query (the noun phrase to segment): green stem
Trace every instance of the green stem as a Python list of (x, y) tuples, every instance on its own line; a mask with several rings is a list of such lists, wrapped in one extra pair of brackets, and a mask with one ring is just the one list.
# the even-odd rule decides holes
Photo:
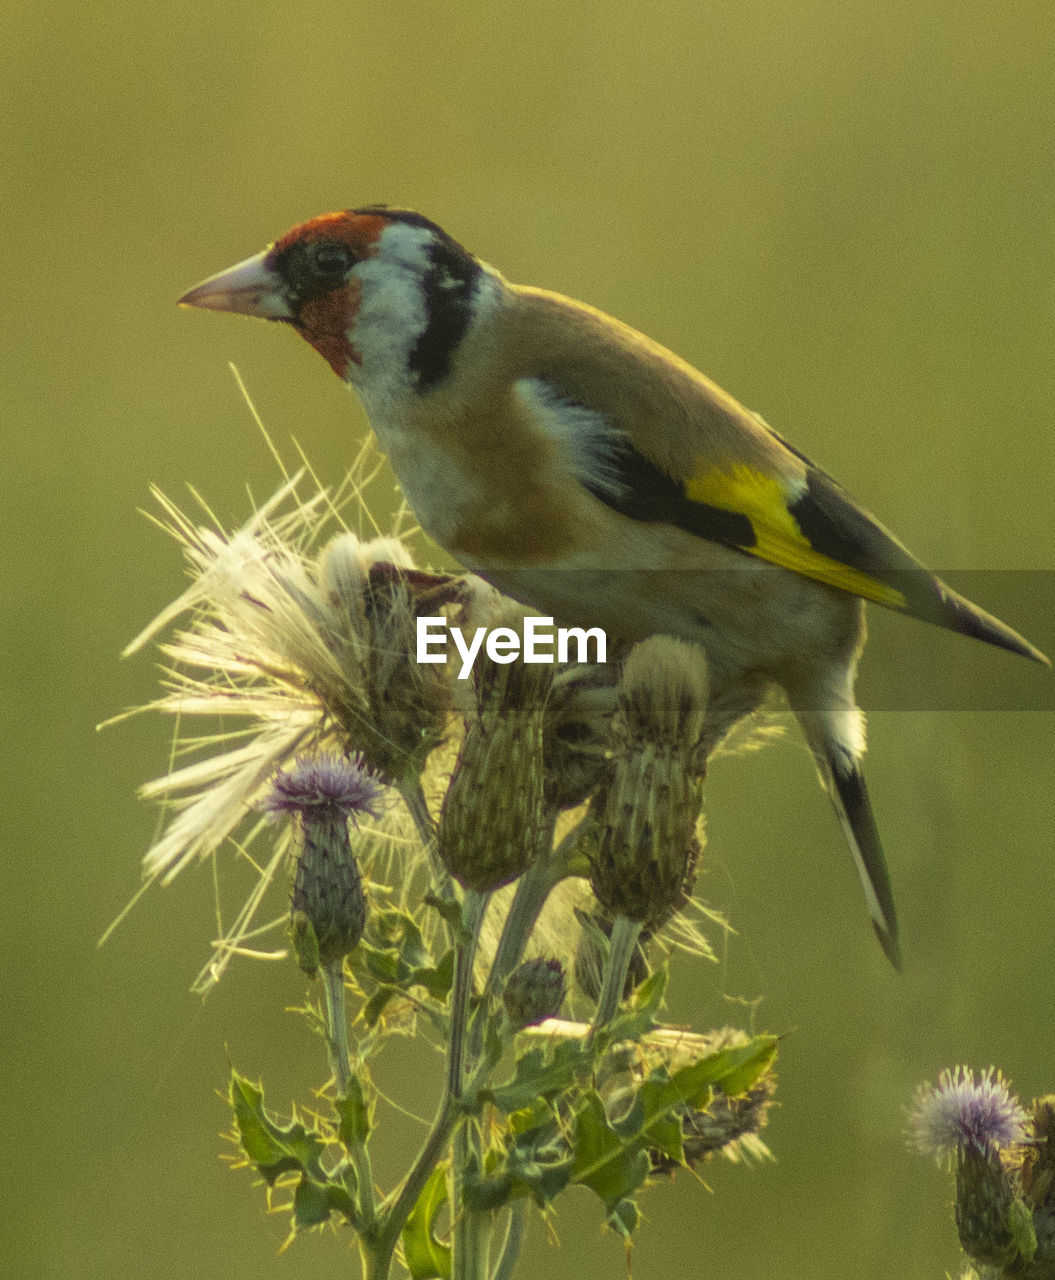
[(445, 901), (454, 901), (455, 890), (450, 876), (439, 858), (437, 840), (437, 826), (429, 811), (419, 778), (414, 775), (408, 775), (397, 782), (396, 786), (413, 821), (419, 837), (426, 851), (438, 896)]
[[(473, 1120), (467, 1117), (455, 1132), (451, 1179), (451, 1210), (453, 1229), (453, 1280), (487, 1280), (492, 1214), (472, 1211), (466, 1207), (464, 1191), (466, 1176), (470, 1168), (480, 1171), (482, 1157), (479, 1133)], [(463, 1094), (474, 963), (480, 926), (491, 895), (468, 889), (462, 903), (462, 933), (457, 943), (454, 980), (451, 1001), (451, 1036), (448, 1057), (447, 1095), (454, 1101), (460, 1100)], [(480, 1052), (474, 1042), (467, 1055), (472, 1059)]]
[(458, 1113), (454, 1100), (445, 1095), (425, 1141), (404, 1181), (390, 1206), (382, 1208), (376, 1242), (368, 1251), (368, 1266), (366, 1270), (366, 1280), (387, 1280), (393, 1252), (400, 1235), (448, 1141)]
[(479, 1134), (473, 1119), (467, 1118), (455, 1132), (451, 1182), (451, 1210), (453, 1221), (453, 1241), (452, 1280), (488, 1280), (490, 1245), (494, 1214), (490, 1211), (472, 1210), (466, 1207), (464, 1190), (467, 1170), (472, 1166), (478, 1174), (480, 1167), (480, 1145)]
[(523, 1199), (514, 1201), (509, 1205), (510, 1215), (506, 1233), (497, 1263), (490, 1280), (510, 1280), (517, 1262), (524, 1233), (525, 1221), (525, 1203)]
[(557, 814), (553, 814), (546, 832), (542, 834), (540, 845), (543, 851), (518, 880), (487, 981), (486, 995), (497, 997), (506, 980), (521, 960), (528, 940), (551, 891), (567, 874), (567, 851), (570, 847), (568, 837), (555, 850), (551, 848)]
[(642, 927), (642, 922), (631, 920), (623, 915), (617, 915), (614, 922), (595, 1015), (587, 1040), (592, 1041), (596, 1034), (612, 1020), (620, 1005), (630, 964)]
[(337, 1095), (343, 1097), (347, 1092), (350, 1081), (349, 1052), (342, 959), (322, 966), (320, 970), (324, 985), (327, 1026), (326, 1042), (330, 1068), (335, 1080)]
[(462, 906), (462, 934), (456, 941), (455, 965), (451, 1001), (451, 1029), (448, 1056), (447, 1095), (456, 1101), (461, 1096), (465, 1064), (466, 1036), (470, 1014), (473, 982), (473, 971), (480, 926), (491, 894), (467, 889)]
[[(342, 959), (323, 966), (320, 970), (324, 985), (327, 1022), (327, 1047), (330, 1066), (335, 1080), (337, 1096), (342, 1099), (347, 1096), (351, 1082), (351, 1075)], [(374, 1229), (376, 1222), (376, 1210), (372, 1164), (367, 1146), (363, 1138), (356, 1136), (350, 1140), (347, 1148), (356, 1177), (357, 1191), (357, 1205), (360, 1217), (359, 1231), (368, 1236)]]
[[(457, 1122), (465, 1068), (464, 1057), (467, 1024), (471, 1004), (473, 967), (480, 924), (490, 895), (466, 891), (462, 914), (462, 929), (455, 941), (456, 948), (454, 981), (451, 996), (451, 1023), (447, 1078), (443, 1100), (424, 1143), (394, 1200), (382, 1208), (376, 1242), (367, 1249), (366, 1280), (386, 1280), (390, 1269), (392, 1255), (401, 1233)], [(457, 1201), (452, 1201), (452, 1215), (458, 1211)], [(459, 1158), (456, 1142), (455, 1166)], [(467, 1127), (463, 1124), (458, 1132), (463, 1133)]]

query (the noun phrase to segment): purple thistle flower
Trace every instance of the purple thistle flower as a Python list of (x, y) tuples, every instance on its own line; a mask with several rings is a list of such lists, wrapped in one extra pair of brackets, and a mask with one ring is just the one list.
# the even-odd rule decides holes
[(976, 1078), (973, 1071), (963, 1066), (941, 1072), (937, 1086), (925, 1084), (919, 1087), (909, 1118), (909, 1132), (916, 1149), (939, 1160), (974, 1151), (982, 1155), (1022, 1141), (1026, 1132), (1027, 1116), (1002, 1075), (996, 1068), (990, 1067)]
[(313, 975), (319, 968), (339, 964), (361, 939), (368, 909), (359, 869), (349, 841), (348, 818), (356, 822), (362, 814), (377, 816), (382, 783), (361, 761), (333, 754), (298, 759), (292, 769), (277, 773), (263, 807), (274, 817), (290, 814), (300, 815), (302, 839), (296, 860), (291, 900), (292, 935), (300, 966)]
[(297, 814), (310, 822), (312, 818), (331, 821), (339, 817), (357, 819), (363, 815), (374, 817), (378, 815), (382, 785), (378, 777), (365, 766), (360, 757), (349, 758), (333, 754), (298, 759), (290, 770), (278, 772), (273, 779), (271, 792), (261, 806), (276, 818), (286, 814)]

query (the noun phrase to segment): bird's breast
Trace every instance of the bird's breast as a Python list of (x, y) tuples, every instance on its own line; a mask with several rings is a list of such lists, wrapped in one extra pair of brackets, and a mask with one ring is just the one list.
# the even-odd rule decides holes
[(557, 563), (569, 555), (602, 556), (606, 532), (595, 508), (599, 506), (583, 489), (568, 466), (560, 441), (539, 430), (518, 398), (511, 395), (500, 400), (485, 399), (446, 413), (443, 404), (382, 419), (370, 414), (375, 431), (409, 503), (426, 533), (463, 564), (474, 568), (542, 566)]

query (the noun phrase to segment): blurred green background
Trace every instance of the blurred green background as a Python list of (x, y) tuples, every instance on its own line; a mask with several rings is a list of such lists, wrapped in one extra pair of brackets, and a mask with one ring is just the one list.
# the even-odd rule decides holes
[[(154, 693), (151, 658), (119, 662), (118, 651), (184, 582), (177, 550), (139, 515), (152, 481), (181, 498), (189, 481), (233, 524), (278, 478), (226, 365), (236, 361), (275, 438), (298, 435), (325, 481), (337, 482), (365, 427), (349, 396), (312, 351), (276, 328), (176, 310), (180, 292), (314, 213), (378, 200), (417, 206), (514, 279), (559, 289), (613, 312), (684, 354), (828, 467), (935, 568), (990, 573), (1010, 621), (1053, 651), (1053, 566), (1052, 11), (1049, 0), (789, 0), (485, 3), (96, 3), (80, 7), (39, 0), (4, 13), (0, 182), (3, 224), (4, 667), (6, 813), (4, 1273), (16, 1277), (357, 1275), (350, 1238), (305, 1238), (279, 1256), (286, 1221), (264, 1216), (261, 1190), (217, 1160), (227, 1057), (282, 1099), (319, 1074), (318, 1047), (285, 1008), (304, 995), (293, 968), (237, 965), (204, 1006), (186, 992), (215, 929), (207, 867), (149, 894), (102, 950), (95, 941), (134, 891), (156, 818), (133, 791), (166, 764), (166, 727), (142, 718), (97, 736), (96, 722)], [(898, 619), (874, 619), (881, 638), (862, 689), (890, 681), (928, 711), (883, 710), (871, 718), (870, 778), (901, 905), (907, 973), (895, 979), (873, 941), (838, 830), (797, 741), (714, 766), (709, 784), (709, 858), (701, 888), (739, 929), (718, 967), (677, 963), (670, 1017), (703, 1026), (732, 1020), (783, 1033), (780, 1103), (767, 1134), (779, 1163), (758, 1169), (718, 1165), (647, 1193), (634, 1276), (939, 1277), (956, 1262), (948, 1179), (904, 1148), (903, 1111), (919, 1081), (954, 1063), (1001, 1064), (1026, 1098), (1055, 1087), (1051, 675), (975, 645), (983, 681), (1017, 681), (1012, 711), (942, 710), (942, 673), (968, 660), (968, 643)], [(547, 1227), (533, 1221), (522, 1274), (622, 1276), (622, 1249), (585, 1193)], [(418, 1108), (436, 1065), (402, 1044), (388, 1058), (404, 1099)], [(390, 1121), (382, 1177), (398, 1170), (421, 1130)]]

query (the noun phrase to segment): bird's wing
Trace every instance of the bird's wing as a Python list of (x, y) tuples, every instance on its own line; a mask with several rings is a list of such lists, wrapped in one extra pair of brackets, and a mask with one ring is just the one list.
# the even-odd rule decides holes
[(1045, 656), (1010, 628), (945, 586), (829, 475), (788, 444), (761, 419), (676, 356), (628, 328), (584, 306), (542, 291), (524, 290), (525, 302), (546, 312), (531, 329), (560, 338), (535, 347), (532, 364), (522, 372), (553, 399), (596, 416), (583, 447), (597, 451), (597, 482), (591, 483), (588, 466), (581, 469), (583, 482), (598, 498), (628, 517), (649, 523), (665, 523), (738, 550), (827, 585), (1041, 661)]

